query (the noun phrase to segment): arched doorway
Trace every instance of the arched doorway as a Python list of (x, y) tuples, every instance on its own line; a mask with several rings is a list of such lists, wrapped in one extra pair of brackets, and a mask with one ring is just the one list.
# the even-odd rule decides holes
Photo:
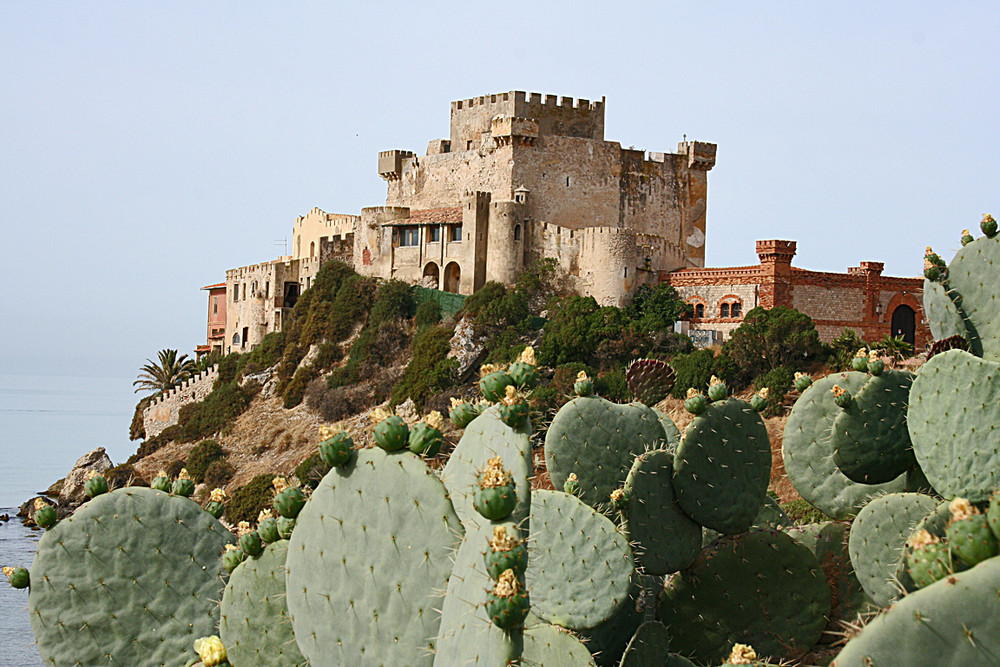
[(893, 310), (891, 318), (891, 336), (896, 337), (902, 335), (904, 340), (912, 346), (915, 345), (915, 311), (909, 306), (904, 304), (898, 306)]
[(422, 286), (437, 289), (439, 285), (439, 269), (435, 262), (430, 262), (424, 267), (423, 274)]
[(445, 267), (444, 278), (444, 291), (455, 293), (459, 292), (461, 274), (459, 265), (455, 262), (451, 262)]

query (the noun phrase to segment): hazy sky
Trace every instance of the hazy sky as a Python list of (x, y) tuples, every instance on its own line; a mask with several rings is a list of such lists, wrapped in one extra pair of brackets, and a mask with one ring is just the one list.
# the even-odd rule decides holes
[(783, 237), (799, 241), (797, 267), (840, 272), (862, 260), (885, 261), (887, 275), (919, 275), (925, 244), (950, 259), (964, 226), (975, 229), (983, 212), (1000, 212), (1000, 4), (988, 3), (461, 2), (358, 3), (342, 10), (329, 2), (199, 2), (0, 2), (0, 214), (3, 280), (0, 373), (133, 376), (146, 357), (167, 346), (189, 351), (204, 341), (207, 295), (199, 287), (224, 280), (226, 269), (277, 257), (296, 217), (315, 207), (348, 214), (385, 201), (385, 185), (376, 173), (377, 151), (395, 147), (422, 153), (430, 139), (448, 136), (449, 101), (513, 89), (595, 99), (606, 96), (606, 138), (645, 150), (672, 151), (683, 136), (718, 143), (718, 163), (709, 176), (707, 260), (710, 267), (755, 263), (754, 240)]

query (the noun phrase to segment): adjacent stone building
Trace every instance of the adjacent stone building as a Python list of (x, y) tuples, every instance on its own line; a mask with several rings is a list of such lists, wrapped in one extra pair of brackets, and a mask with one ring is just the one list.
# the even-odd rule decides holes
[(906, 278), (882, 276), (883, 263), (866, 260), (842, 273), (810, 271), (791, 266), (797, 242), (785, 240), (763, 240), (756, 243), (759, 265), (724, 268), (687, 269), (663, 273), (659, 278), (675, 288), (681, 297), (693, 306), (694, 316), (690, 323), (690, 331), (718, 332), (719, 336), (706, 336), (706, 341), (723, 340), (740, 325), (746, 312), (755, 307), (787, 306), (809, 315), (813, 320), (821, 339), (826, 342), (833, 340), (846, 328), (852, 328), (867, 341), (875, 341), (886, 335), (900, 336), (919, 350), (931, 340), (922, 312), (922, 278)]

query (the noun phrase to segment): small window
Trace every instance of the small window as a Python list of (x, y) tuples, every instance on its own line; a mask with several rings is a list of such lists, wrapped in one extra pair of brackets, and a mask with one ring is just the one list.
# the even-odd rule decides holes
[(462, 225), (460, 224), (449, 225), (449, 241), (454, 242), (460, 242), (462, 239)]
[(246, 301), (247, 297), (247, 284), (243, 282), (242, 287), (242, 300)]
[(239, 346), (240, 344), (240, 336), (238, 332), (234, 334), (232, 340), (232, 345), (235, 346)]
[(567, 188), (571, 187), (571, 177), (567, 176), (566, 179), (566, 186)]
[(426, 237), (428, 243), (433, 243), (440, 242), (441, 230), (439, 226), (431, 226), (427, 228), (427, 233)]
[(472, 140), (467, 140), (467, 150), (471, 150), (472, 148)]
[(741, 304), (737, 302), (738, 303), (732, 303), (730, 307), (730, 317), (737, 318), (741, 316)]
[(518, 225), (515, 225), (514, 232), (514, 240), (518, 242), (521, 238), (521, 227), (518, 223)]
[(315, 256), (315, 243), (314, 241), (310, 243), (310, 258), (316, 257)]
[(270, 284), (268, 280), (265, 284), (265, 299), (270, 299), (270, 294), (269, 292)]
[(401, 246), (415, 246), (419, 245), (419, 227), (404, 227), (400, 229), (399, 244)]
[(245, 347), (248, 341), (248, 327), (243, 327), (242, 332), (242, 346), (244, 346)]
[(704, 312), (705, 306), (701, 303), (697, 303), (694, 308), (695, 318), (704, 318)]
[(729, 303), (722, 303), (720, 306), (720, 318), (729, 318)]
[(218, 297), (214, 297), (213, 300), (213, 314), (218, 314)]
[(233, 299), (232, 299), (234, 303), (239, 301), (239, 286), (234, 284), (233, 289), (233, 294), (232, 292)]

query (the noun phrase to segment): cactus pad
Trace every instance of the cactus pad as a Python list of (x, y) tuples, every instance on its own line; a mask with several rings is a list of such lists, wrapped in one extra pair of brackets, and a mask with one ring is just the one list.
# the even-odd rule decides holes
[(44, 663), (56, 665), (108, 665), (110, 655), (118, 665), (182, 665), (195, 638), (214, 633), (223, 586), (220, 555), (232, 538), (222, 525), (193, 501), (147, 488), (127, 487), (94, 498), (42, 536), (31, 571), (29, 610), (31, 623)]
[(873, 664), (882, 667), (923, 667), (995, 665), (1000, 661), (1000, 595), (1000, 559), (993, 558), (968, 571), (949, 576), (905, 597), (866, 626), (861, 633), (849, 641), (830, 667), (866, 667)]
[(762, 419), (746, 402), (738, 399), (729, 399), (713, 403), (689, 424), (675, 455), (673, 483), (679, 505), (686, 515), (701, 525), (726, 534), (734, 534), (745, 530), (751, 526), (765, 498), (770, 477), (771, 459), (770, 441)]
[(795, 404), (785, 425), (782, 452), (787, 475), (798, 493), (808, 502), (828, 516), (837, 519), (846, 519), (855, 515), (870, 498), (879, 494), (903, 491), (907, 485), (904, 475), (882, 485), (869, 485), (853, 482), (839, 470), (833, 460), (831, 433), (834, 421), (842, 409), (835, 405), (831, 389), (835, 384), (851, 392), (859, 390), (868, 379), (868, 375), (858, 372), (847, 372), (830, 375), (816, 381), (804, 391)]
[(954, 349), (936, 355), (921, 367), (911, 389), (907, 422), (917, 461), (935, 490), (946, 498), (964, 497), (973, 502), (985, 501), (995, 489), (1000, 487), (1000, 364), (978, 358), (962, 350)]
[(620, 663), (620, 667), (659, 667), (670, 652), (670, 638), (666, 627), (658, 621), (649, 621), (642, 624), (636, 631), (628, 645)]
[(948, 285), (954, 293), (949, 296), (960, 296), (960, 311), (964, 316), (964, 322), (969, 334), (971, 349), (978, 357), (1000, 363), (1000, 300), (996, 290), (997, 280), (1000, 275), (1000, 238), (982, 237), (958, 250), (948, 267)]
[(938, 503), (930, 496), (912, 493), (895, 493), (876, 498), (863, 508), (854, 521), (850, 532), (849, 547), (851, 562), (859, 580), (872, 601), (884, 608), (902, 594), (902, 588), (910, 586), (908, 577), (900, 566), (904, 542), (913, 532), (918, 522), (935, 509)]
[(545, 624), (541, 624), (524, 629), (523, 656), (520, 664), (525, 666), (566, 667), (594, 667), (595, 663), (586, 646), (570, 632), (556, 626)]
[(627, 385), (634, 399), (650, 407), (666, 398), (675, 383), (675, 372), (666, 362), (654, 359), (636, 359), (629, 364), (625, 371)]
[(305, 664), (305, 659), (298, 650), (287, 611), (285, 582), (286, 570), (285, 565), (288, 542), (283, 540), (269, 545), (259, 558), (245, 561), (234, 570), (225, 589), (220, 607), (220, 636), (227, 649), (230, 660), (237, 665), (255, 665), (276, 664), (292, 666)]
[(298, 517), (288, 550), (286, 583), (288, 607), (299, 648), (312, 665), (429, 665), (439, 622), (440, 591), (444, 589), (451, 569), (451, 556), (462, 530), (443, 485), (420, 458), (407, 451), (388, 454), (379, 448), (359, 451), (347, 466), (333, 469), (325, 476)]
[(783, 533), (774, 531), (754, 531), (720, 539), (705, 551), (692, 566), (676, 575), (667, 583), (658, 608), (658, 618), (670, 632), (672, 649), (699, 662), (720, 662), (727, 657), (734, 643), (750, 644), (763, 656), (796, 658), (813, 646), (820, 637), (830, 610), (830, 592), (819, 564), (812, 552)]
[(530, 496), (528, 482), (532, 469), (530, 435), (530, 423), (526, 420), (515, 428), (508, 426), (500, 419), (497, 406), (492, 406), (469, 423), (443, 471), (441, 478), (448, 490), (456, 513), (463, 523), (483, 521), (474, 507), (474, 498), (479, 487), (478, 474), (486, 468), (488, 460), (495, 457), (501, 457), (505, 469), (509, 471), (514, 481), (517, 503), (514, 512), (514, 520), (519, 521), (527, 517)]
[(907, 403), (914, 375), (907, 371), (887, 370), (878, 375), (870, 377), (860, 389), (854, 393), (852, 403), (835, 417), (831, 434), (835, 465), (852, 481), (867, 484), (888, 483), (914, 466), (915, 458), (906, 425)]
[(673, 464), (674, 455), (668, 450), (652, 450), (636, 458), (625, 484), (626, 506), (626, 532), (635, 549), (638, 565), (651, 574), (668, 574), (684, 568), (691, 564), (701, 551), (702, 527), (687, 517), (677, 504), (672, 484)]
[(935, 341), (945, 340), (954, 336), (968, 338), (969, 334), (964, 323), (964, 317), (948, 294), (948, 289), (939, 283), (925, 279), (923, 285), (923, 301), (924, 315)]
[(570, 473), (575, 473), (579, 480), (581, 500), (595, 508), (607, 504), (610, 493), (624, 483), (635, 457), (647, 450), (662, 447), (667, 437), (657, 415), (651, 408), (638, 403), (625, 405), (615, 404), (598, 397), (578, 397), (566, 403), (555, 416), (545, 437), (545, 460), (554, 488), (562, 488)]
[(612, 522), (575, 497), (561, 492), (534, 489), (531, 499), (531, 525), (528, 566), (525, 577), (534, 613), (544, 620), (572, 629), (591, 628), (611, 617), (628, 597), (634, 568), (629, 544)]

